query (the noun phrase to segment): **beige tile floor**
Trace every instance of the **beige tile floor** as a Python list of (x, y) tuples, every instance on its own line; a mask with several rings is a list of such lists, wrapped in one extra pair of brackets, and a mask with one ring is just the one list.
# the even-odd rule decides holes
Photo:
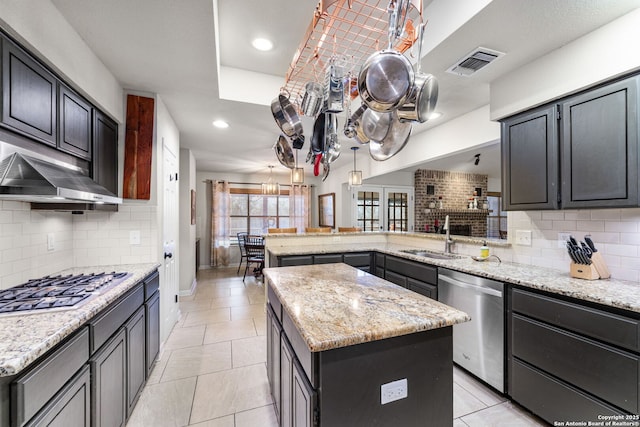
[[(181, 317), (164, 346), (161, 356), (155, 367), (127, 424), (128, 427), (196, 426), (201, 427), (267, 427), (278, 426), (268, 388), (266, 372), (266, 349), (264, 300), (264, 288), (261, 282), (249, 276), (244, 284), (241, 277), (236, 276), (236, 268), (203, 270), (199, 271), (197, 292), (194, 296), (182, 298), (180, 303)], [(486, 387), (460, 369), (454, 368), (454, 427), (525, 427), (546, 425), (522, 409)]]

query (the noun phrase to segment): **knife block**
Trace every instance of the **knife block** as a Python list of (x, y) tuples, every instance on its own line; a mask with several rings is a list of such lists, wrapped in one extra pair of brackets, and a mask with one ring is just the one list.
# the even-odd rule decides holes
[(610, 273), (606, 264), (600, 252), (599, 251), (593, 253), (591, 257), (592, 263), (595, 267), (601, 279), (606, 279), (610, 277)]
[(570, 273), (571, 277), (589, 280), (595, 280), (600, 278), (598, 271), (593, 263), (588, 265), (582, 264), (577, 264), (572, 261), (570, 265)]

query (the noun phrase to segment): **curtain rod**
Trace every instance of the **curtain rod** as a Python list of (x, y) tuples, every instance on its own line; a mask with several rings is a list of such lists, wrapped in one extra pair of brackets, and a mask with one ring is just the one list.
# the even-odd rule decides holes
[[(263, 183), (243, 182), (238, 182), (228, 181), (229, 184), (244, 185), (252, 185), (261, 186), (262, 184)], [(212, 180), (208, 179), (201, 182), (205, 183), (209, 183), (214, 181)], [(290, 184), (280, 184), (280, 186), (289, 187), (293, 186)], [(308, 184), (306, 186), (310, 187), (314, 187), (316, 186), (312, 184)], [(304, 185), (306, 184), (301, 184)]]

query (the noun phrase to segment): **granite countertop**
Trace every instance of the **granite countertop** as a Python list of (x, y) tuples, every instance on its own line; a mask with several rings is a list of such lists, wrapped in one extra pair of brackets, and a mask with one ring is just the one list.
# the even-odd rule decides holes
[(266, 281), (274, 291), (311, 351), (317, 352), (449, 326), (471, 320), (469, 316), (465, 313), (345, 264), (314, 265), (263, 269)]
[(0, 316), (0, 377), (16, 375), (38, 358), (75, 331), (106, 307), (160, 266), (155, 263), (113, 265), (66, 269), (57, 273), (62, 275), (119, 271), (125, 271), (132, 273), (130, 277), (104, 294), (90, 300), (80, 307), (67, 310), (28, 314), (15, 314)]
[(318, 253), (331, 253), (369, 251), (376, 251), (422, 262), (467, 273), (544, 291), (640, 313), (640, 287), (639, 283), (613, 279), (585, 280), (570, 277), (568, 272), (564, 272), (553, 269), (509, 262), (498, 263), (495, 259), (479, 262), (466, 255), (459, 255), (459, 259), (443, 260), (424, 257), (401, 252), (401, 250), (417, 248), (405, 245), (376, 243), (365, 243), (361, 245), (345, 244), (294, 246), (268, 246), (267, 248), (272, 254), (277, 256)]

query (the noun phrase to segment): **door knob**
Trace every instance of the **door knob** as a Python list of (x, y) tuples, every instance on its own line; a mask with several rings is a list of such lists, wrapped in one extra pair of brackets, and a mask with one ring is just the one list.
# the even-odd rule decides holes
[(172, 258), (172, 253), (169, 253), (165, 252), (164, 255), (164, 259), (171, 258)]

